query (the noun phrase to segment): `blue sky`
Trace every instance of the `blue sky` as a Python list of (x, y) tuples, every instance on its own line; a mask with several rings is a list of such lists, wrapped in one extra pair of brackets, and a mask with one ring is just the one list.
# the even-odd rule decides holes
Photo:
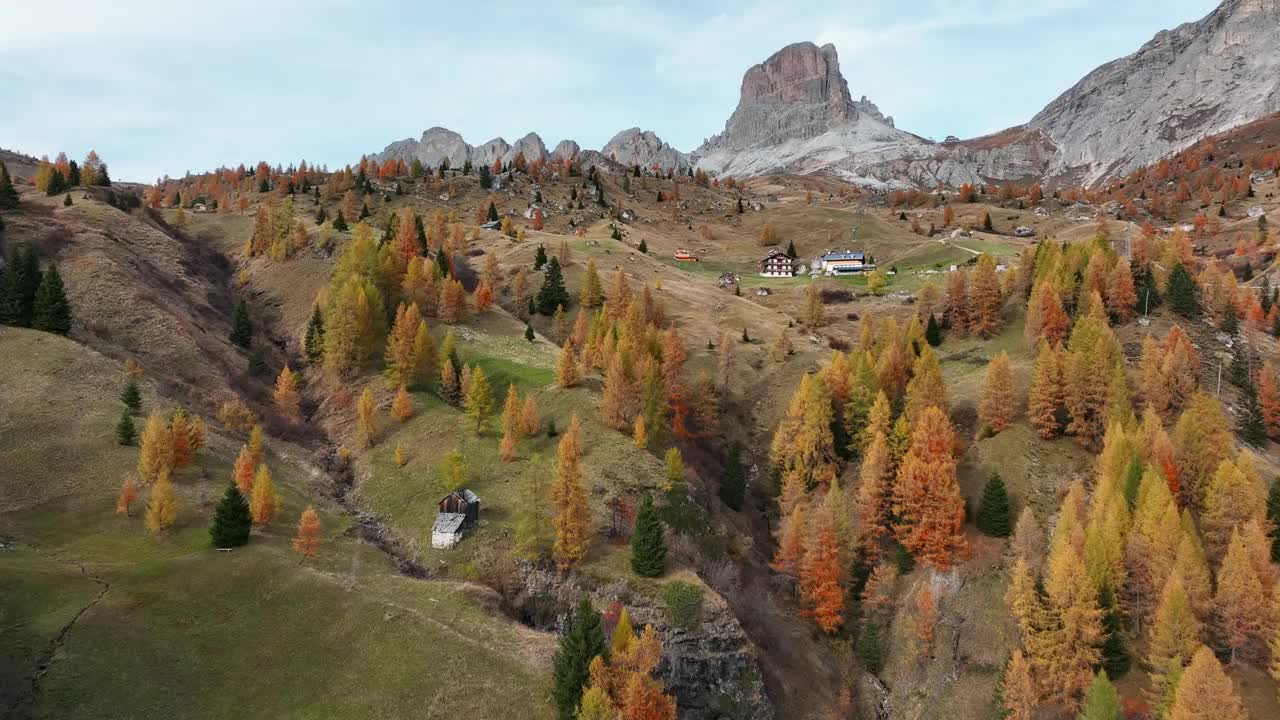
[(975, 136), (1021, 123), (1097, 65), (1136, 50), (1157, 31), (1200, 18), (1217, 4), (1211, 0), (928, 0), (903, 3), (827, 2), (449, 2), (215, 0), (204, 7), (170, 0), (0, 2), (0, 147), (53, 156), (59, 149), (78, 159), (93, 147), (109, 162), (114, 177), (141, 181), (236, 163), (309, 161), (338, 166), (437, 124), (455, 129), (474, 145), (500, 135), (511, 141), (534, 129), (549, 146), (566, 137), (597, 149), (619, 130), (639, 125), (687, 152), (718, 131), (736, 105), (742, 73), (784, 45), (801, 40), (835, 43), (853, 97), (867, 95), (902, 128), (931, 138)]

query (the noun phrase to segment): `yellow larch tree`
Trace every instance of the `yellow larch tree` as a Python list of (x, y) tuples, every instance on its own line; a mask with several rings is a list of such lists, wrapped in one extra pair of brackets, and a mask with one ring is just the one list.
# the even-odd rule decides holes
[(993, 434), (998, 433), (1007, 428), (1016, 415), (1013, 379), (1008, 353), (1001, 351), (989, 362), (984, 380), (982, 396), (979, 401), (979, 419), (980, 427)]
[(155, 483), (162, 475), (166, 475), (173, 469), (173, 447), (168, 426), (160, 413), (154, 411), (148, 418), (140, 442), (139, 459), (137, 467), (138, 476), (145, 485)]
[(250, 499), (250, 514), (255, 525), (265, 525), (271, 523), (279, 509), (279, 502), (269, 469), (264, 463), (257, 468)]
[(560, 570), (575, 569), (585, 557), (589, 539), (590, 511), (580, 469), (582, 434), (581, 425), (576, 415), (571, 420), (569, 427), (559, 441), (554, 477), (550, 492), (554, 515), (555, 539), (552, 553)]

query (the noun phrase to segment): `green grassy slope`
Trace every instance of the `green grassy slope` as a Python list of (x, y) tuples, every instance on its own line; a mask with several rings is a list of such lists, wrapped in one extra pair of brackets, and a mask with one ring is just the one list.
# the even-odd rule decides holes
[[(130, 519), (113, 514), (117, 484), (135, 463), (137, 449), (115, 446), (112, 436), (124, 376), (115, 363), (64, 338), (0, 327), (0, 499), (0, 715), (22, 717), (452, 717), (454, 697), (464, 696), (478, 717), (495, 717), (516, 706), (533, 718), (550, 718), (547, 669), (555, 640), (493, 616), (476, 601), (477, 590), (462, 584), (416, 581), (398, 575), (380, 552), (353, 538), (348, 518), (314, 491), (318, 476), (297, 460), (299, 449), (273, 446), (268, 460), (284, 503), (279, 521), (267, 530), (256, 530), (249, 546), (225, 554), (210, 549), (206, 527), (240, 440), (213, 434), (195, 467), (178, 473), (179, 523), (159, 541), (144, 531), (138, 505)], [(304, 564), (289, 549), (292, 526), (304, 505), (312, 503), (321, 511), (328, 539), (319, 558)], [(145, 391), (147, 408), (157, 400)]]

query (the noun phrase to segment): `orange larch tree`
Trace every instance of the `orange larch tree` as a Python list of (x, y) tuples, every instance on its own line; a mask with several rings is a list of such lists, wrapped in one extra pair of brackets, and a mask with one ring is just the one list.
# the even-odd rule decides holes
[(323, 527), (319, 515), (313, 506), (308, 506), (301, 515), (296, 534), (292, 541), (292, 549), (305, 559), (316, 555), (323, 540)]
[(983, 387), (983, 392), (979, 402), (979, 420), (980, 428), (993, 433), (998, 433), (1007, 428), (1016, 414), (1013, 379), (1009, 356), (1007, 352), (999, 352), (988, 364)]
[(840, 583), (842, 578), (842, 564), (831, 512), (824, 507), (815, 511), (813, 532), (800, 565), (799, 587), (803, 617), (812, 619), (818, 627), (828, 634), (835, 633), (843, 623), (842, 613), (844, 593)]
[(961, 529), (964, 517), (964, 500), (959, 491), (954, 453), (954, 434), (950, 422), (937, 407), (926, 409), (913, 427), (909, 449), (899, 469), (894, 489), (893, 509), (901, 521), (894, 527), (899, 540), (907, 550), (923, 564), (941, 571), (948, 570), (955, 559), (967, 553), (967, 543)]

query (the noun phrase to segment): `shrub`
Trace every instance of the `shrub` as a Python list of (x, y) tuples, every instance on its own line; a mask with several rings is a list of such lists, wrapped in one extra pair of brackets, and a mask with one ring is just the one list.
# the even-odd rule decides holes
[(662, 589), (661, 596), (666, 608), (666, 618), (671, 625), (683, 628), (691, 628), (700, 621), (703, 602), (703, 591), (701, 587), (693, 584), (677, 580), (669, 583)]

